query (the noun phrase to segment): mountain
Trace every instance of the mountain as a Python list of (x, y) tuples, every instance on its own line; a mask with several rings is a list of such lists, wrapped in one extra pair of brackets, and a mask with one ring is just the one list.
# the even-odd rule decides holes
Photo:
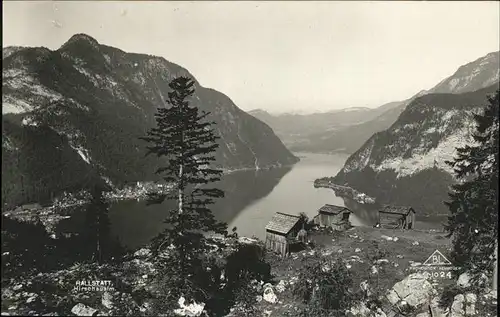
[[(99, 174), (113, 184), (118, 185), (136, 181), (155, 180), (154, 171), (161, 162), (153, 157), (145, 157), (145, 144), (139, 138), (155, 125), (154, 116), (157, 108), (165, 105), (166, 96), (170, 90), (167, 83), (175, 77), (183, 75), (193, 77), (188, 70), (161, 57), (125, 52), (119, 49), (101, 44), (86, 34), (76, 34), (58, 49), (53, 51), (43, 47), (3, 48), (2, 119), (2, 166), (2, 203), (14, 204), (51, 198), (65, 190), (76, 190)], [(216, 123), (216, 132), (221, 137), (216, 155), (216, 165), (227, 170), (255, 168), (259, 169), (293, 164), (298, 161), (285, 147), (269, 126), (241, 110), (225, 95), (215, 90), (203, 87), (196, 81), (195, 94), (191, 101), (202, 110), (211, 112), (210, 119)]]
[(322, 152), (321, 146), (319, 150), (310, 150), (308, 146), (313, 140), (320, 140), (323, 135), (329, 136), (333, 131), (361, 123), (375, 118), (383, 112), (376, 109), (358, 107), (354, 108), (348, 108), (321, 113), (305, 114), (272, 114), (260, 109), (253, 110), (248, 112), (250, 114), (269, 125), (289, 149), (296, 151)]
[(461, 93), (475, 91), (492, 85), (499, 81), (500, 52), (492, 52), (472, 62), (462, 66), (451, 76), (445, 79), (429, 91), (428, 93)]
[(409, 104), (390, 128), (375, 134), (357, 151), (349, 157), (341, 171), (330, 180), (335, 183), (353, 188), (377, 199), (378, 204), (411, 205), (418, 213), (427, 215), (446, 214), (447, 210), (443, 202), (448, 199), (448, 186), (455, 182), (452, 169), (445, 164), (445, 160), (452, 160), (456, 152), (456, 147), (461, 147), (472, 142), (472, 133), (476, 127), (473, 117), (487, 102), (487, 95), (493, 94), (499, 88), (498, 83), (476, 91), (458, 94), (446, 93), (432, 93), (418, 97)]
[[(358, 149), (375, 133), (388, 129), (395, 121), (408, 104), (422, 95), (432, 93), (461, 93), (475, 91), (495, 84), (499, 79), (499, 52), (492, 52), (474, 61), (462, 66), (452, 75), (446, 78), (431, 89), (421, 91), (406, 100), (391, 102), (374, 109), (366, 109), (352, 112), (353, 120), (345, 117), (346, 109), (341, 112), (332, 112), (328, 114), (319, 114), (300, 117), (291, 121), (289, 117), (282, 117), (269, 119), (259, 115), (255, 116), (270, 125), (282, 139), (289, 149), (294, 151), (317, 152), (338, 152), (353, 153)], [(303, 126), (315, 128), (304, 129)], [(315, 117), (321, 118), (319, 123)]]

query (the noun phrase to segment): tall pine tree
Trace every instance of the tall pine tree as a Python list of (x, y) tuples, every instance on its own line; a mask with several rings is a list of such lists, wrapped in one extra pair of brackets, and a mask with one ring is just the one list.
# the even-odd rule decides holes
[(174, 189), (165, 194), (153, 194), (150, 198), (150, 202), (161, 203), (166, 199), (176, 201), (176, 208), (167, 211), (166, 228), (152, 241), (153, 254), (160, 254), (168, 248), (170, 256), (163, 260), (163, 275), (167, 281), (165, 302), (176, 302), (180, 295), (189, 299), (205, 299), (206, 295), (196, 283), (196, 277), (199, 273), (202, 255), (208, 250), (207, 239), (204, 233), (211, 232), (227, 234), (227, 225), (216, 221), (209, 207), (218, 198), (223, 197), (224, 192), (215, 188), (209, 188), (208, 184), (219, 180), (223, 171), (211, 168), (211, 163), (215, 160), (213, 153), (219, 145), (215, 142), (218, 138), (211, 127), (214, 123), (206, 120), (209, 113), (199, 111), (197, 107), (191, 106), (190, 101), (194, 93), (195, 82), (187, 77), (178, 77), (168, 84), (172, 91), (168, 93), (167, 106), (159, 108), (156, 117), (157, 126), (149, 131), (146, 137), (140, 138), (150, 143), (147, 155), (153, 154), (165, 159), (169, 163), (155, 171), (167, 182), (175, 185)]
[(447, 163), (454, 168), (455, 173), (460, 182), (452, 187), (452, 191), (449, 193), (450, 201), (444, 203), (449, 207), (451, 214), (445, 227), (453, 241), (453, 247), (452, 258), (462, 267), (463, 271), (469, 271), (475, 274), (482, 272), (492, 272), (494, 264), (494, 252), (498, 235), (498, 182), (499, 118), (499, 90), (495, 95), (487, 98), (489, 102), (481, 113), (475, 116), (477, 127), (473, 137), (476, 143), (462, 148), (457, 148), (457, 157), (452, 161)]
[(109, 240), (110, 222), (108, 214), (109, 206), (103, 195), (103, 189), (98, 185), (94, 185), (91, 190), (91, 200), (86, 210), (84, 239), (83, 243), (85, 243), (88, 247), (93, 261), (101, 263), (108, 259), (111, 255), (110, 248), (111, 244)]

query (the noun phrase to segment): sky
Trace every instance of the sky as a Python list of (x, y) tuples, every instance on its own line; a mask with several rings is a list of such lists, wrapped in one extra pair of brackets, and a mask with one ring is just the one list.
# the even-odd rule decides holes
[(158, 55), (189, 70), (203, 86), (215, 89), (227, 95), (243, 110), (259, 108), (275, 113), (324, 111), (352, 107), (377, 107), (388, 102), (406, 99), (423, 89), (428, 89), (452, 74), (460, 66), (499, 49), (500, 2), (494, 1), (425, 2), (297, 1), (284, 2), (240, 1), (203, 2), (115, 1), (110, 2), (98, 1), (3, 1), (3, 46), (42, 46), (56, 50), (75, 33), (86, 33), (102, 44), (117, 47), (125, 51)]

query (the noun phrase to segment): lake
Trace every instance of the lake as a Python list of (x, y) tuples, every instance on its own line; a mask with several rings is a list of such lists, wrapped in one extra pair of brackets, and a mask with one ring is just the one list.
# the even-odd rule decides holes
[[(265, 237), (265, 227), (276, 211), (297, 215), (303, 211), (311, 219), (324, 204), (331, 204), (349, 207), (353, 212), (349, 221), (355, 226), (372, 226), (376, 221), (376, 211), (366, 210), (358, 204), (347, 200), (345, 205), (344, 200), (334, 194), (333, 190), (324, 188), (314, 188), (313, 183), (315, 179), (327, 176), (334, 176), (343, 166), (348, 156), (340, 154), (332, 155), (323, 154), (295, 153), (302, 160), (293, 166), (266, 170), (234, 172), (224, 176), (216, 186), (225, 191), (225, 197), (220, 199), (212, 207), (215, 217), (219, 220), (227, 223), (230, 231), (235, 226), (239, 235), (250, 237), (254, 236), (261, 239)], [(172, 202), (166, 202), (160, 205), (153, 205), (147, 206), (145, 201), (119, 201), (112, 204), (109, 213), (111, 228), (111, 234), (117, 238), (123, 246), (132, 249), (138, 248), (146, 244), (161, 231), (164, 225), (165, 212), (172, 206)], [(58, 230), (69, 232), (81, 225), (84, 217), (80, 214), (62, 222)]]

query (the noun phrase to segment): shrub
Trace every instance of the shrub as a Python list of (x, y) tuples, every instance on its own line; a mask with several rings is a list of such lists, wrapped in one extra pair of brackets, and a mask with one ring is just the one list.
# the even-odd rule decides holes
[(305, 259), (305, 263), (299, 272), (298, 280), (293, 289), (293, 294), (307, 306), (301, 313), (302, 316), (336, 316), (336, 314), (341, 314), (350, 307), (355, 297), (352, 291), (352, 278), (342, 259), (326, 259), (319, 256), (310, 257)]

